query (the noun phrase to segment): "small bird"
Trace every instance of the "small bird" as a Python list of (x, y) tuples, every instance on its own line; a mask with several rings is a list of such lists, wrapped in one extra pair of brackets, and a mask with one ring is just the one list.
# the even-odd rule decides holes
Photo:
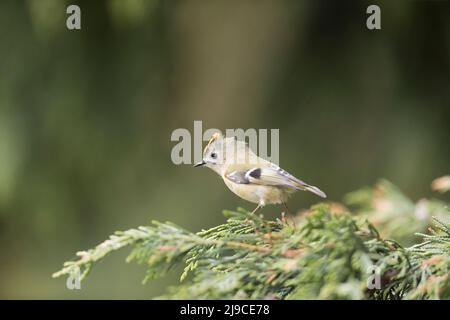
[(243, 141), (239, 141), (234, 137), (225, 138), (219, 133), (214, 133), (204, 150), (202, 160), (194, 165), (194, 167), (205, 166), (211, 169), (220, 175), (227, 186), (233, 193), (246, 200), (258, 204), (252, 213), (254, 213), (260, 208), (268, 204), (284, 204), (287, 210), (286, 202), (290, 195), (299, 190), (304, 190), (309, 191), (323, 198), (326, 198), (326, 194), (318, 188), (308, 184), (298, 179), (273, 163), (259, 157), (250, 149), (247, 143)]

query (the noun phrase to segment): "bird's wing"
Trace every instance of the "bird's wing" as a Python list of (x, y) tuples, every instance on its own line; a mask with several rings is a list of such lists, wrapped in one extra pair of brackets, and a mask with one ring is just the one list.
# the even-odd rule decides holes
[(255, 168), (255, 165), (241, 164), (229, 164), (226, 171), (224, 174), (224, 178), (225, 178), (235, 183), (240, 184), (249, 184), (250, 182), (247, 176), (246, 175), (249, 171)]
[(254, 184), (288, 187), (298, 189), (306, 183), (304, 183), (280, 168), (274, 165), (268, 166), (263, 166), (243, 164), (229, 166), (224, 176), (228, 179), (239, 184)]
[(256, 168), (248, 172), (247, 176), (252, 183), (266, 185), (270, 185), (286, 187), (295, 189), (299, 190), (303, 190), (304, 182), (296, 178), (287, 172), (277, 166), (273, 165), (268, 167)]
[(250, 183), (246, 176), (247, 170), (243, 171), (234, 170), (224, 175), (225, 177), (226, 178), (231, 181), (238, 184), (248, 184)]
[(270, 186), (275, 186), (300, 190), (307, 190), (325, 198), (326, 196), (321, 190), (298, 179), (284, 170), (273, 164), (266, 166), (258, 166), (240, 165), (230, 166), (224, 176), (235, 183), (242, 184), (254, 184)]

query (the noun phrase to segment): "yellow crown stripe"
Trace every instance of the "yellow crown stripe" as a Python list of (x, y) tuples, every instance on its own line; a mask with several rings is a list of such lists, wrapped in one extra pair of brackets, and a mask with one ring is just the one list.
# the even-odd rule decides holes
[(215, 132), (210, 139), (208, 143), (204, 149), (204, 153), (206, 151), (213, 141), (217, 140), (223, 136), (218, 132)]

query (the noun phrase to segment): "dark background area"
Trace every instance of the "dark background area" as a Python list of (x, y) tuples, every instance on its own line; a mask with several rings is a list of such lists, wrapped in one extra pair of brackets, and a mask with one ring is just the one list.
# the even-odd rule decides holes
[[(221, 210), (253, 206), (232, 194), (212, 171), (171, 163), (171, 132), (179, 127), (193, 130), (193, 120), (203, 120), (203, 128), (280, 128), (280, 165), (300, 178), (322, 188), (332, 201), (340, 201), (346, 193), (386, 177), (413, 199), (432, 195), (429, 184), (433, 178), (449, 173), (450, 153), (450, 7), (447, 1), (198, 1), (112, 0), (108, 1), (8, 0), (0, 3), (0, 298), (148, 298), (161, 293), (166, 286), (177, 282), (176, 273), (142, 287), (144, 267), (124, 264), (125, 252), (107, 259), (76, 292), (67, 290), (63, 279), (52, 280), (50, 275), (78, 250), (90, 248), (113, 232), (149, 223), (153, 219), (172, 222), (194, 231), (224, 222)], [(82, 8), (82, 28), (79, 32), (66, 29), (66, 7), (74, 2)], [(369, 4), (380, 4), (383, 29), (373, 32), (366, 28), (366, 9)], [(289, 203), (290, 209), (299, 210), (319, 201), (313, 194), (299, 193)], [(268, 217), (278, 217), (283, 208), (270, 205), (262, 211)]]

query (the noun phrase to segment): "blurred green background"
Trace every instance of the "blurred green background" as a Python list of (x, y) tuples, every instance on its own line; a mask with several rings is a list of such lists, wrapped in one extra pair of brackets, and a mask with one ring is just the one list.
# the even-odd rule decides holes
[[(224, 222), (221, 209), (253, 206), (232, 194), (212, 171), (172, 164), (170, 134), (177, 128), (193, 129), (193, 120), (203, 120), (203, 128), (280, 128), (280, 163), (286, 170), (324, 190), (332, 201), (340, 201), (346, 193), (374, 182), (381, 177), (389, 179), (413, 199), (431, 195), (430, 184), (432, 179), (450, 172), (450, 7), (447, 1), (283, 1), (190, 1), (122, 0), (94, 1), (32, 0), (26, 1), (2, 0), (0, 7), (0, 298), (148, 298), (162, 293), (165, 287), (178, 281), (176, 273), (144, 286), (140, 284), (145, 268), (123, 263), (127, 252), (110, 257), (94, 270), (80, 290), (66, 290), (65, 279), (52, 279), (50, 275), (78, 250), (90, 248), (113, 232), (149, 223), (152, 219), (171, 221), (194, 231)], [(369, 31), (366, 27), (366, 7), (374, 2), (381, 5), (382, 31)], [(69, 31), (66, 27), (66, 6), (78, 3), (82, 13), (82, 31)], [(299, 193), (288, 203), (292, 210), (305, 208), (320, 200), (311, 194)], [(271, 206), (262, 211), (268, 217), (278, 217), (282, 208)]]

